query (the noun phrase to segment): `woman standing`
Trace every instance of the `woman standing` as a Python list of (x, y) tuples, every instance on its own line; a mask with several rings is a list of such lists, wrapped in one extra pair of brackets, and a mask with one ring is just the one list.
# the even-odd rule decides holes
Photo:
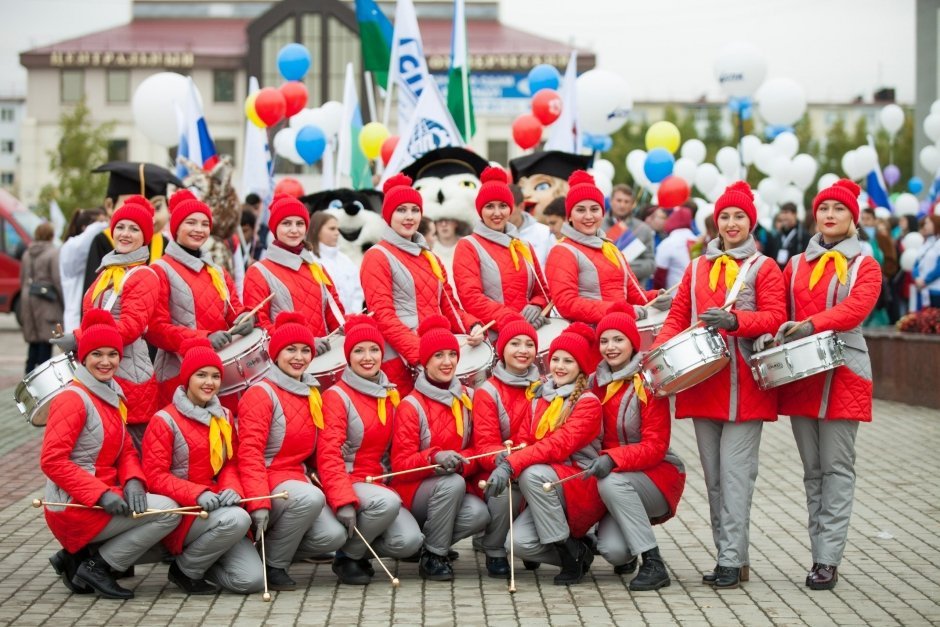
[(940, 307), (940, 216), (930, 215), (923, 218), (921, 232), (925, 239), (919, 251), (912, 273), (916, 289), (927, 294), (923, 306)]
[(451, 330), (456, 333), (469, 333), (469, 346), (477, 346), (485, 339), (477, 327), (482, 328), (480, 321), (461, 309), (439, 259), (430, 251), (424, 238), (417, 232), (422, 215), (422, 197), (411, 185), (411, 178), (400, 174), (390, 178), (384, 185), (383, 217), (387, 225), (382, 240), (365, 253), (360, 272), (367, 307), (373, 314), (386, 343), (382, 369), (404, 397), (413, 389), (413, 372), (419, 364), (419, 335), (416, 331), (423, 320), (433, 315), (442, 315), (449, 321)]
[(362, 310), (364, 297), (359, 278), (359, 269), (353, 261), (338, 248), (340, 233), (336, 216), (320, 211), (313, 214), (308, 235), (313, 253), (333, 280), (343, 309), (349, 312), (357, 312)]
[(33, 241), (28, 247), (20, 261), (20, 317), (24, 339), (28, 344), (28, 355), (25, 370), (26, 374), (52, 357), (52, 346), (49, 342), (57, 325), (63, 323), (63, 291), (59, 274), (58, 251), (52, 242), (55, 230), (51, 223), (45, 222), (36, 227)]
[(66, 333), (71, 332), (80, 326), (85, 268), (92, 240), (109, 226), (103, 208), (75, 210), (70, 222), (62, 245), (59, 249), (59, 272), (62, 285), (63, 318), (63, 328)]
[[(802, 461), (809, 520), (808, 524), (813, 564), (805, 583), (812, 589), (832, 589), (838, 581), (837, 569), (844, 553), (854, 497), (855, 475), (855, 440), (859, 422), (871, 422), (872, 375), (866, 342), (860, 331), (861, 324), (874, 308), (881, 290), (881, 271), (877, 260), (862, 255), (856, 231), (859, 216), (858, 195), (861, 189), (853, 182), (843, 179), (818, 194), (813, 203), (818, 233), (810, 240), (806, 252), (792, 259), (784, 273), (784, 280), (789, 289), (787, 296), (789, 320), (781, 324), (775, 338), (778, 343), (792, 342), (814, 334), (834, 330), (845, 345), (846, 364), (781, 387), (779, 413), (791, 416), (791, 425)], [(760, 350), (771, 338), (765, 334), (754, 346)]]
[(753, 339), (776, 330), (785, 318), (785, 291), (780, 270), (774, 261), (759, 253), (752, 232), (757, 222), (753, 194), (745, 182), (737, 182), (728, 187), (715, 204), (714, 217), (720, 236), (708, 242), (704, 254), (694, 260), (684, 274), (668, 317), (654, 344), (654, 349), (694, 324), (701, 323), (717, 330), (727, 344), (731, 357), (728, 366), (708, 379), (676, 395), (675, 416), (693, 420), (709, 501), (713, 538), (718, 552), (716, 569), (703, 575), (703, 582), (718, 588), (734, 588), (749, 578), (749, 513), (758, 467), (759, 446), (763, 422), (777, 419), (777, 395), (775, 390), (761, 391), (752, 375), (749, 362)]

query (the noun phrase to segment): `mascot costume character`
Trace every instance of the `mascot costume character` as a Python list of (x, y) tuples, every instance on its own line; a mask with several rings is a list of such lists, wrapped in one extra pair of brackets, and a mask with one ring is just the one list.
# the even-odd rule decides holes
[(543, 223), (542, 214), (545, 208), (553, 199), (566, 196), (568, 189), (567, 178), (576, 170), (588, 168), (592, 158), (587, 155), (579, 155), (558, 151), (540, 151), (511, 160), (509, 164), (513, 180), (522, 190), (525, 210), (537, 220)]
[(375, 190), (355, 190), (347, 188), (338, 188), (304, 196), (299, 199), (307, 206), (311, 214), (316, 211), (324, 211), (336, 217), (341, 237), (339, 243), (340, 250), (345, 254), (358, 266), (362, 259), (364, 252), (370, 247), (381, 240), (385, 224), (381, 216), (382, 192)]

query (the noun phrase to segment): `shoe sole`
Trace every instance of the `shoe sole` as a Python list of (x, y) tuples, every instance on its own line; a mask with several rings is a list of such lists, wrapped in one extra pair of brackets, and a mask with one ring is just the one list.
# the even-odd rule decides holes
[(557, 586), (567, 586), (580, 584), (584, 578), (583, 576), (575, 580), (567, 581), (561, 581), (553, 580), (553, 584)]
[(737, 582), (731, 585), (721, 586), (716, 583), (713, 587), (717, 590), (727, 590), (738, 589), (740, 586), (740, 582)]
[(168, 577), (168, 581), (172, 583), (181, 591), (188, 595), (195, 596), (205, 596), (218, 594), (221, 590), (218, 588), (212, 590), (198, 591), (192, 591), (187, 589), (187, 588), (174, 578)]
[(89, 594), (93, 592), (92, 588), (86, 586), (80, 587), (76, 586), (75, 584), (69, 576), (64, 566), (58, 558), (59, 557), (55, 554), (48, 559), (50, 563), (57, 574), (62, 579), (63, 583), (72, 593), (79, 594)]
[(810, 589), (820, 591), (831, 590), (835, 588), (837, 582), (833, 582), (826, 584), (818, 584), (811, 582), (808, 586)]
[(113, 595), (102, 590), (88, 581), (83, 579), (76, 574), (71, 581), (75, 585), (82, 585), (90, 588), (102, 598), (118, 600), (129, 600), (134, 598), (134, 594), (133, 591), (128, 591), (130, 592), (129, 596), (117, 595)]
[(487, 573), (489, 578), (498, 579), (508, 579), (511, 573), (507, 572), (502, 574), (489, 572)]
[(671, 586), (671, 580), (667, 580), (662, 581), (655, 583), (657, 584), (642, 586), (636, 586), (630, 585), (628, 590), (635, 591), (652, 591)]

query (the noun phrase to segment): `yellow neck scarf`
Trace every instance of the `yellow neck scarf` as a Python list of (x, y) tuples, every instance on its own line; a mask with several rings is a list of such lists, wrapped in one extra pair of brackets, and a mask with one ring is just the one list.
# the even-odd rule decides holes
[(119, 397), (118, 410), (124, 424), (127, 424), (127, 416), (128, 412), (127, 407), (123, 399)]
[(532, 265), (533, 261), (531, 252), (527, 244), (518, 238), (512, 238), (510, 242), (509, 249), (514, 267), (515, 270), (519, 270), (519, 256), (521, 255), (525, 261)]
[(829, 251), (821, 256), (812, 271), (808, 287), (812, 290), (821, 279), (829, 260), (833, 261), (837, 277), (839, 281), (842, 285), (846, 285), (848, 265), (847, 258), (840, 251)]
[(120, 294), (122, 289), (125, 276), (128, 268), (144, 265), (141, 263), (137, 263), (126, 266), (110, 266), (105, 268), (100, 274), (95, 284), (92, 295), (93, 302), (101, 294), (113, 283), (115, 293)]
[(550, 403), (548, 407), (540, 419), (536, 431), (536, 438), (540, 440), (549, 432), (553, 432), (558, 426), (562, 413), (562, 411), (566, 400), (557, 395)]
[(622, 267), (620, 259), (621, 259), (620, 252), (614, 244), (608, 241), (604, 241), (601, 247), (601, 250), (605, 258), (609, 260), (614, 266), (619, 268)]
[(163, 256), (164, 246), (164, 239), (161, 233), (154, 233), (152, 239), (150, 246), (150, 257), (149, 262), (152, 264)]
[(231, 459), (233, 455), (232, 434), (232, 429), (231, 425), (225, 417), (211, 416), (210, 420), (209, 429), (210, 461), (214, 474), (218, 474), (222, 468), (226, 458)]
[(531, 401), (536, 395), (541, 385), (541, 381), (535, 381), (530, 383), (525, 392), (525, 396), (528, 401)]
[(322, 399), (319, 390), (315, 387), (311, 387), (308, 397), (309, 406), (312, 419), (313, 422), (316, 427), (322, 430), (324, 426), (322, 411)]
[(727, 255), (722, 255), (715, 260), (709, 274), (709, 286), (712, 291), (716, 291), (722, 266), (724, 263), (725, 269), (725, 284), (727, 289), (731, 288), (738, 274), (739, 267), (736, 261), (731, 257)]
[[(637, 372), (632, 379), (635, 393), (637, 396), (644, 404), (648, 402), (648, 399), (641, 375)], [(602, 404), (605, 404), (623, 387), (625, 380), (618, 380), (610, 383), (607, 387)]]
[(228, 294), (228, 290), (221, 272), (217, 269), (207, 264), (206, 263), (205, 267), (211, 279), (212, 284), (223, 302), (228, 302), (229, 298)]
[(377, 398), (377, 410), (378, 418), (383, 426), (387, 423), (386, 403), (386, 399), (391, 400), (393, 408), (396, 408), (400, 402), (400, 393), (396, 390), (387, 390), (387, 398)]
[(442, 271), (437, 259), (431, 251), (427, 250), (422, 250), (422, 254), (428, 261), (433, 274), (441, 284), (445, 283)]
[(320, 265), (316, 263), (307, 264), (313, 277), (316, 282), (321, 285), (331, 286), (332, 283)]
[(624, 382), (623, 380), (617, 380), (611, 382), (606, 389), (605, 395), (602, 401), (602, 404), (606, 404), (623, 386)]
[(453, 416), (454, 414), (457, 434), (462, 438), (464, 434), (463, 413), (462, 408), (465, 407), (469, 410), (472, 410), (472, 401), (466, 393), (462, 393), (460, 399), (454, 398), (451, 405)]

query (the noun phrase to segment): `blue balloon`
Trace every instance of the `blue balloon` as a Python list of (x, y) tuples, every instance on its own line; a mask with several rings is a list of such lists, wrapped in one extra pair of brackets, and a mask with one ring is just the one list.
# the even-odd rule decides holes
[(594, 152), (604, 152), (610, 150), (613, 144), (613, 141), (611, 137), (606, 135), (601, 135), (583, 134), (582, 139), (582, 145)]
[(281, 48), (277, 57), (277, 62), (278, 70), (285, 80), (292, 81), (298, 81), (303, 79), (310, 67), (311, 63), (311, 57), (309, 52), (306, 47), (298, 43), (290, 43)]
[(528, 75), (528, 80), (530, 93), (534, 95), (543, 89), (548, 89), (557, 90), (561, 82), (561, 76), (558, 70), (553, 66), (546, 64), (540, 64), (531, 69)]
[(907, 186), (909, 192), (916, 195), (920, 193), (924, 188), (924, 184), (921, 178), (915, 176), (910, 178)]
[(309, 165), (316, 163), (322, 156), (326, 147), (326, 136), (322, 129), (313, 125), (308, 125), (303, 127), (298, 131), (295, 142), (295, 146), (299, 155)]
[(765, 128), (765, 136), (768, 140), (772, 140), (778, 135), (784, 132), (791, 132), (795, 133), (794, 127), (787, 125), (770, 125)]
[(664, 148), (654, 148), (648, 152), (644, 164), (644, 172), (649, 180), (654, 183), (660, 182), (673, 173), (675, 158), (669, 151)]

